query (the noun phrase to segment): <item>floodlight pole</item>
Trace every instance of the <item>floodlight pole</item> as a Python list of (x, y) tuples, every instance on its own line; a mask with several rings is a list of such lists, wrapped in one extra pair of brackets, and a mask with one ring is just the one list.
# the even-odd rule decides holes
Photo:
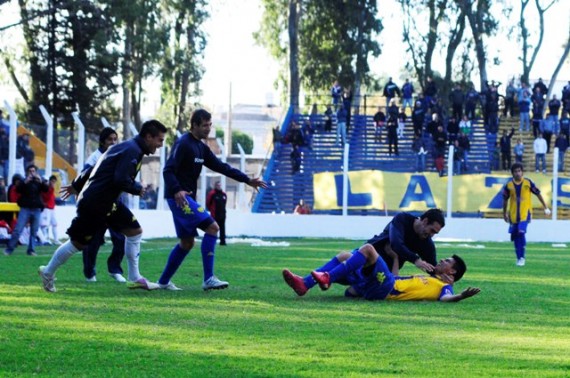
[(44, 106), (40, 104), (39, 108), (46, 123), (47, 127), (46, 147), (45, 168), (45, 175), (48, 177), (52, 175), (52, 169), (53, 147), (53, 134), (54, 120), (49, 114)]
[(8, 111), (10, 117), (9, 122), (10, 126), (9, 133), (9, 160), (8, 167), (9, 165), (8, 173), (8, 177), (4, 178), (7, 185), (16, 172), (16, 155), (17, 133), (17, 117), (15, 112), (8, 102), (4, 101), (5, 106)]
[(447, 218), (452, 218), (452, 206), (453, 184), (453, 168), (454, 170), (453, 164), (454, 146), (450, 144), (448, 152), (448, 172), (447, 195)]
[(557, 221), (558, 193), (558, 180), (559, 174), (558, 170), (559, 156), (559, 148), (555, 146), (553, 153), (553, 172), (552, 195), (552, 220)]
[(85, 162), (85, 129), (84, 125), (80, 119), (78, 112), (72, 112), (71, 114), (73, 118), (75, 123), (78, 127), (78, 137), (77, 146), (78, 144), (77, 153), (77, 170), (79, 173), (83, 169)]
[(343, 165), (343, 183), (342, 212), (342, 216), (347, 216), (348, 198), (348, 175), (349, 155), (349, 151), (350, 147), (348, 143), (345, 142), (344, 148)]

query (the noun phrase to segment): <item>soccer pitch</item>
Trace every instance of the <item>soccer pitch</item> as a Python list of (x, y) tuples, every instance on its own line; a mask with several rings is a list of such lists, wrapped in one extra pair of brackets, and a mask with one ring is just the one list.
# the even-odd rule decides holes
[[(459, 303), (415, 302), (373, 302), (344, 298), (344, 287), (335, 285), (325, 293), (316, 287), (303, 297), (297, 297), (283, 281), (280, 270), (287, 268), (298, 274), (305, 275), (341, 250), (350, 250), (361, 245), (363, 241), (323, 239), (273, 239), (274, 242), (288, 241), (290, 246), (254, 246), (239, 243), (217, 248), (216, 275), (231, 283), (228, 290), (207, 292), (201, 290), (202, 266), (198, 242), (173, 280), (183, 291), (130, 291), (122, 284), (115, 283), (106, 273), (106, 261), (110, 247), (108, 242), (101, 250), (98, 261), (98, 283), (87, 283), (83, 277), (81, 256), (74, 256), (57, 274), (57, 293), (51, 294), (42, 290), (36, 268), (49, 260), (55, 247), (38, 247), (38, 257), (28, 257), (21, 245), (12, 256), (0, 256), (0, 376), (103, 377), (353, 377), (365, 376), (420, 377), (570, 377), (570, 326), (568, 320), (570, 309), (569, 250), (547, 244), (528, 244), (526, 267), (516, 267), (512, 243), (437, 243), (439, 259), (457, 253), (467, 262), (468, 272), (455, 286), (456, 293), (469, 286), (481, 287), (482, 293)], [(160, 239), (142, 243), (141, 273), (154, 282), (158, 279), (174, 240)], [(402, 275), (420, 273), (413, 265), (407, 263)]]

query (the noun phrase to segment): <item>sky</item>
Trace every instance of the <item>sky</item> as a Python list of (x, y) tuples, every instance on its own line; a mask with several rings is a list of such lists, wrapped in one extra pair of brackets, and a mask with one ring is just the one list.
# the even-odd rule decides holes
[[(227, 109), (230, 98), (230, 83), (232, 90), (232, 104), (251, 104), (260, 105), (279, 102), (279, 95), (274, 86), (279, 67), (264, 48), (255, 44), (252, 34), (258, 30), (262, 13), (261, 0), (210, 0), (208, 7), (210, 17), (203, 26), (208, 38), (204, 59), (205, 72), (201, 85), (203, 92), (202, 103), (215, 110)], [(402, 73), (407, 58), (402, 41), (402, 16), (396, 0), (378, 0), (384, 27), (379, 37), (383, 52), (379, 58), (371, 62), (372, 72), (381, 77), (405, 78)], [(531, 80), (542, 76), (546, 81), (550, 78), (562, 52), (562, 44), (570, 28), (570, 0), (560, 0), (547, 14), (547, 24), (542, 50), (531, 74)], [(503, 63), (499, 66), (488, 64), (489, 78), (504, 82), (513, 76), (520, 75), (521, 65), (517, 58), (518, 46), (514, 36), (505, 32), (498, 37), (488, 41), (490, 57), (499, 56)], [(11, 23), (18, 15), (17, 1), (13, 0), (8, 4), (3, 6), (0, 13), (0, 26)], [(570, 80), (570, 64), (560, 73), (559, 79)], [(537, 16), (529, 12), (526, 18), (530, 25), (537, 24)], [(10, 40), (11, 36), (3, 32), (0, 36), (0, 41)], [(511, 17), (518, 21), (518, 11), (515, 9)], [(4, 100), (7, 95), (5, 91), (0, 96), (0, 100)], [(521, 2), (510, 0), (515, 5)]]

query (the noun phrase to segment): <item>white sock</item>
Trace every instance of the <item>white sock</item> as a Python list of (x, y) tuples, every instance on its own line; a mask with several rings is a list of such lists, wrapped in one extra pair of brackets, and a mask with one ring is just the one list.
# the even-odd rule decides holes
[(72, 243), (71, 240), (68, 240), (57, 249), (43, 272), (48, 275), (54, 275), (57, 269), (62, 265), (74, 254), (79, 251)]
[(57, 242), (59, 240), (57, 231), (57, 227), (55, 224), (53, 227), (52, 225), (52, 230), (53, 238), (54, 242)]
[(128, 272), (128, 280), (132, 282), (137, 280), (143, 276), (140, 275), (139, 268), (140, 242), (143, 234), (139, 234), (139, 235), (127, 237), (125, 239), (125, 254), (127, 258)]

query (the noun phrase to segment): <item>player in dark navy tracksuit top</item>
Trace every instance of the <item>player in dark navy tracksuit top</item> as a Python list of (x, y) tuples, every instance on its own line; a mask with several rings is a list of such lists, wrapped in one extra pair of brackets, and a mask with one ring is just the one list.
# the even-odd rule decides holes
[(42, 279), (44, 289), (49, 292), (55, 292), (55, 272), (62, 265), (75, 253), (85, 248), (101, 228), (108, 227), (121, 231), (126, 237), (125, 249), (128, 265), (128, 288), (140, 288), (148, 290), (157, 289), (158, 285), (150, 282), (140, 275), (138, 265), (142, 228), (134, 216), (128, 208), (118, 201), (119, 195), (124, 192), (142, 196), (145, 190), (140, 183), (134, 180), (140, 168), (143, 156), (155, 153), (158, 147), (162, 147), (167, 129), (164, 125), (154, 119), (143, 123), (141, 130), (136, 137), (109, 148), (98, 161), (78, 197), (77, 214), (67, 232), (71, 238), (56, 250), (47, 266), (41, 266), (38, 271)]
[(219, 280), (214, 274), (214, 254), (219, 226), (201, 205), (196, 202), (197, 181), (203, 166), (255, 188), (266, 188), (267, 184), (259, 178), (250, 179), (242, 172), (219, 160), (206, 144), (201, 141), (209, 135), (212, 125), (211, 114), (205, 110), (199, 109), (194, 112), (191, 118), (191, 127), (189, 132), (182, 135), (173, 147), (164, 169), (163, 173), (165, 184), (165, 197), (171, 209), (179, 243), (172, 249), (164, 270), (158, 282), (160, 288), (167, 290), (181, 290), (170, 281), (185, 258), (194, 245), (194, 239), (197, 234), (196, 229), (199, 228), (205, 232), (201, 245), (201, 249), (204, 273), (202, 286), (203, 290), (224, 289), (229, 286), (228, 282)]

